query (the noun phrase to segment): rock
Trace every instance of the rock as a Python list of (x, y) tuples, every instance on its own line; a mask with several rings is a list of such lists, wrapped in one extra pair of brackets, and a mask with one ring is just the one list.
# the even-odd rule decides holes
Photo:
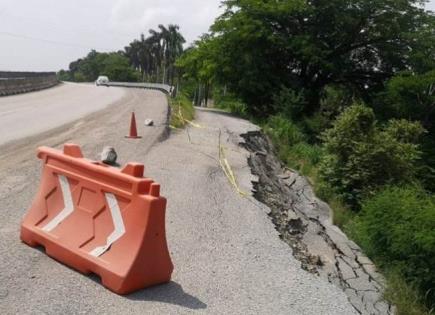
[(287, 230), (290, 234), (295, 235), (303, 233), (306, 227), (305, 226), (300, 218), (296, 218), (298, 219), (290, 219), (287, 224)]
[(154, 124), (153, 120), (151, 119), (147, 119), (144, 121), (144, 125), (147, 126), (153, 126)]
[(117, 158), (117, 154), (114, 148), (109, 146), (105, 146), (103, 150), (101, 154), (100, 153), (100, 158), (103, 163), (110, 165), (116, 165)]
[(280, 174), (279, 173), (278, 178), (282, 179), (286, 179), (290, 178), (291, 175), (286, 173), (287, 174)]

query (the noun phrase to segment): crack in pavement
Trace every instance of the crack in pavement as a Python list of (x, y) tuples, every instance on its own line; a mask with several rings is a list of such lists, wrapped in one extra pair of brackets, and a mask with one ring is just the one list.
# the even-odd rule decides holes
[(245, 140), (239, 144), (250, 152), (250, 156), (248, 160), (252, 172), (259, 180), (253, 183), (253, 188), (254, 197), (268, 206), (271, 210), (269, 215), (277, 230), (280, 234), (280, 238), (292, 248), (294, 257), (300, 261), (302, 268), (328, 280), (342, 289), (348, 297), (349, 301), (359, 314), (394, 314), (395, 308), (383, 299), (385, 281), (382, 275), (376, 271), (374, 264), (363, 254), (361, 249), (353, 242), (337, 227), (332, 224), (330, 207), (316, 197), (308, 179), (302, 176), (295, 171), (285, 167), (277, 158), (270, 140), (261, 131), (251, 131), (240, 136)]

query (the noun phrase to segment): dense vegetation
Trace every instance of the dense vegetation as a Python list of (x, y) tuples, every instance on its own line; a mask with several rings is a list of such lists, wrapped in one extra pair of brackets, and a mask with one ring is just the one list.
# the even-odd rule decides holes
[(178, 83), (178, 73), (175, 67), (175, 60), (182, 54), (183, 50), (184, 38), (181, 34), (177, 25), (170, 25), (167, 27), (159, 24), (158, 31), (151, 29), (148, 37), (141, 33), (140, 39), (132, 42), (122, 51), (107, 53), (100, 53), (93, 50), (85, 57), (70, 63), (68, 71), (62, 70), (58, 73), (60, 80), (82, 82), (88, 82), (95, 81), (99, 75), (107, 75), (111, 81), (132, 82), (143, 81), (164, 83), (172, 85)]
[(58, 73), (59, 79), (64, 81), (87, 82), (95, 81), (99, 75), (107, 75), (111, 80), (125, 82), (134, 82), (138, 81), (140, 74), (137, 72), (130, 66), (129, 61), (122, 53), (100, 53), (92, 50), (87, 56), (70, 63), (69, 67), (69, 71), (62, 70)]
[[(313, 179), (317, 193), (331, 204), (335, 211), (335, 221), (351, 234), (384, 270), (390, 280), (389, 298), (399, 306), (399, 314), (421, 313), (435, 305), (435, 205), (434, 201), (435, 183), (435, 16), (421, 7), (425, 1), (413, 0), (228, 0), (223, 2), (225, 11), (213, 24), (209, 33), (203, 36), (178, 59), (177, 64), (183, 75), (185, 92), (197, 104), (204, 104), (211, 97), (217, 105), (259, 122), (275, 143), (280, 157), (290, 166), (300, 170)], [(401, 303), (412, 299), (414, 303)]]

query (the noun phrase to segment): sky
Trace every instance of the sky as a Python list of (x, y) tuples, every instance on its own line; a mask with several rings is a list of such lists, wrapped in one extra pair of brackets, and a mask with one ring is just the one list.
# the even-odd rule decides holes
[[(70, 62), (84, 56), (92, 49), (99, 51), (114, 51), (122, 49), (142, 33), (146, 34), (150, 28), (157, 28), (157, 24), (178, 24), (188, 43), (192, 42), (208, 30), (213, 21), (223, 11), (220, 7), (220, 0), (43, 0), (34, 1), (30, 0), (0, 0), (0, 70), (23, 71), (57, 71), (61, 69), (67, 69)], [(426, 8), (435, 11), (435, 0), (431, 0)]]
[(147, 34), (150, 28), (156, 29), (159, 24), (179, 24), (181, 32), (189, 43), (208, 31), (209, 27), (221, 11), (220, 0), (44, 0), (0, 0), (0, 70), (25, 71), (56, 71), (62, 69), (67, 69), (70, 62), (84, 56), (92, 49), (103, 52), (121, 50), (135, 39), (139, 38), (141, 33)]

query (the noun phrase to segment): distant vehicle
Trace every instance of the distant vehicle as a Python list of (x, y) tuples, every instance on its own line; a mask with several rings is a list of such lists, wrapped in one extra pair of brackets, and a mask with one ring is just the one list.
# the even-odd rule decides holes
[(106, 76), (99, 76), (95, 82), (96, 86), (103, 85), (109, 83), (109, 78)]

